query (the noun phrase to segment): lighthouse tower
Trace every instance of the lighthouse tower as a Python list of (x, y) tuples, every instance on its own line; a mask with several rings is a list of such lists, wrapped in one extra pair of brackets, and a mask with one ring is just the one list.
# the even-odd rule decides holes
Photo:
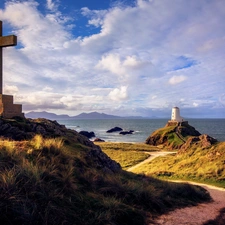
[(178, 107), (174, 107), (172, 108), (171, 121), (178, 122), (182, 122), (183, 120), (183, 119), (180, 115), (180, 111)]

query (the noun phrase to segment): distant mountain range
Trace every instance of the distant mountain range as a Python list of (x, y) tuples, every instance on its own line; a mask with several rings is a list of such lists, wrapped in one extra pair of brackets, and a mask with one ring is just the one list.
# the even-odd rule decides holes
[[(50, 113), (45, 111), (40, 112), (36, 112), (32, 111), (24, 115), (28, 118), (44, 118), (52, 120), (67, 119), (120, 119), (125, 117), (123, 117), (117, 116), (105, 114), (105, 113), (92, 112), (90, 113), (82, 113), (76, 116), (70, 116), (65, 114), (59, 115), (58, 115), (54, 113)], [(134, 117), (137, 118), (143, 118), (141, 117)], [(134, 118), (133, 116), (132, 118)]]

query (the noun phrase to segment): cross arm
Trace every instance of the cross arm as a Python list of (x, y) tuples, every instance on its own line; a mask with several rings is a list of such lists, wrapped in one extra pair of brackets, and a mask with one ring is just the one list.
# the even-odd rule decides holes
[(10, 36), (0, 36), (0, 47), (16, 46), (17, 44), (17, 36), (13, 35), (8, 35)]

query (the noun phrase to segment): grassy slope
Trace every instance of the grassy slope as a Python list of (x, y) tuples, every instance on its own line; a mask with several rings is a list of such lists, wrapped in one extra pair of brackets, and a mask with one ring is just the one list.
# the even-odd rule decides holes
[(0, 220), (2, 224), (21, 224), (25, 225), (30, 224), (50, 224), (103, 225), (107, 224), (140, 225), (148, 224), (148, 219), (178, 207), (195, 204), (198, 202), (209, 200), (207, 193), (200, 187), (183, 184), (177, 184), (161, 181), (145, 176), (129, 173), (122, 171), (116, 174), (110, 173), (100, 170), (88, 155), (89, 148), (76, 142), (64, 144), (62, 140), (58, 139), (44, 139), (40, 136), (36, 136), (33, 140), (29, 141), (19, 142), (4, 140), (0, 140)]
[(173, 179), (178, 179), (191, 180), (209, 183), (219, 186), (225, 187), (225, 142), (220, 142), (208, 148), (203, 149), (199, 147), (193, 147), (185, 152), (172, 155), (168, 155), (165, 157), (160, 157), (143, 165), (138, 168), (133, 171), (137, 173), (141, 173), (150, 174), (159, 177)]
[[(199, 148), (195, 149), (192, 149), (185, 153), (180, 155), (167, 158), (162, 158), (154, 161), (152, 165), (148, 165), (149, 169), (151, 166), (151, 170), (148, 169), (148, 173), (152, 173), (158, 176), (164, 176), (166, 173), (168, 176), (168, 178), (174, 178), (194, 180), (200, 181), (213, 184), (220, 186), (225, 187), (225, 169), (224, 164), (225, 160), (224, 143), (221, 143), (216, 145), (211, 148), (203, 150)], [(160, 171), (156, 169), (159, 165), (163, 165)]]

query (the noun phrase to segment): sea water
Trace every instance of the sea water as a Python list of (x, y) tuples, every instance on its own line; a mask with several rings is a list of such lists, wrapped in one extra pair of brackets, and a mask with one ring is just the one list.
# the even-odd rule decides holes
[[(145, 142), (149, 135), (153, 133), (157, 129), (164, 127), (169, 119), (94, 119), (81, 119), (77, 120), (58, 120), (59, 123), (64, 125), (68, 128), (76, 130), (78, 132), (83, 131), (94, 132), (96, 137), (100, 138), (106, 141), (113, 142)], [(202, 134), (207, 134), (212, 137), (216, 138), (219, 141), (225, 141), (225, 119), (188, 119), (189, 125), (193, 126), (198, 131)], [(122, 135), (118, 132), (112, 133), (107, 133), (106, 131), (116, 126), (120, 127), (124, 130), (128, 131), (130, 130), (134, 130), (134, 134)]]

